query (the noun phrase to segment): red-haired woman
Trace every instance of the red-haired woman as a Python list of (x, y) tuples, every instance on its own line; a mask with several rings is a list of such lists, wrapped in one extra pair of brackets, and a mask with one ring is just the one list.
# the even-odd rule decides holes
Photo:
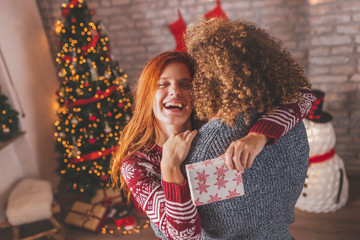
[[(166, 52), (157, 56), (150, 61), (141, 73), (136, 89), (134, 114), (127, 126), (123, 130), (111, 169), (114, 183), (120, 183), (120, 187), (130, 196), (131, 193), (151, 220), (151, 224), (157, 235), (162, 239), (201, 239), (200, 219), (196, 208), (191, 201), (189, 188), (183, 174), (180, 170), (180, 166), (188, 154), (191, 143), (197, 132), (192, 115), (193, 111), (192, 100), (192, 82), (194, 75), (194, 65), (192, 60), (186, 53), (174, 52)], [(232, 143), (229, 148), (226, 155), (226, 165), (230, 168), (234, 167), (243, 172), (245, 167), (250, 167), (254, 158), (259, 154), (268, 141), (274, 142), (282, 135), (292, 127), (306, 115), (298, 119), (294, 123), (292, 115), (299, 114), (300, 108), (288, 107), (281, 108), (292, 116), (288, 119), (277, 112), (277, 117), (282, 119), (281, 123), (271, 120), (272, 116), (266, 115), (254, 125), (247, 136)], [(311, 103), (306, 110), (311, 108)]]

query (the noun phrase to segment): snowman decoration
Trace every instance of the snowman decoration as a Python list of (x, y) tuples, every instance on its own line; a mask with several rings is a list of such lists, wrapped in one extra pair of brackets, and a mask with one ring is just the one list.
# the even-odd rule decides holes
[(324, 213), (336, 211), (346, 204), (348, 197), (348, 181), (346, 175), (343, 161), (336, 153), (334, 149), (336, 138), (334, 129), (331, 123), (332, 115), (322, 111), (322, 107), (325, 95), (324, 92), (317, 90), (312, 90), (317, 99), (311, 109), (304, 122), (306, 129), (310, 148), (309, 159), (309, 167), (302, 192), (296, 204), (296, 208), (307, 212)]

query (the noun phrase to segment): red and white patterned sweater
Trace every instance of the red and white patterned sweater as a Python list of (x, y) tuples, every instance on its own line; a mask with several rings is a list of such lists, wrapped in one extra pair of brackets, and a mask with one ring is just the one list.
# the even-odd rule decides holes
[[(195, 206), (191, 201), (190, 192), (187, 182), (180, 186), (166, 182), (161, 179), (160, 162), (162, 155), (162, 148), (156, 145), (151, 149), (145, 147), (140, 151), (138, 151), (125, 158), (121, 166), (121, 173), (125, 180), (129, 188), (131, 193), (146, 213), (150, 219), (165, 235), (169, 240), (176, 239), (176, 240), (185, 239), (190, 240), (201, 239), (201, 230), (200, 219)], [(306, 116), (316, 98), (309, 90), (304, 90), (300, 93), (304, 101), (301, 103), (290, 103), (276, 108), (274, 114), (263, 115), (255, 124), (249, 132), (257, 132), (274, 139), (273, 143), (292, 128)]]

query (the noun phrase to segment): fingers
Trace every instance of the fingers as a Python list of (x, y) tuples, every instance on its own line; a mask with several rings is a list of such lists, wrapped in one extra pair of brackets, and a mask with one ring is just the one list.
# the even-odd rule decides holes
[(230, 146), (225, 153), (225, 165), (230, 169), (234, 169), (234, 168), (233, 159), (232, 161), (234, 149), (232, 145), (230, 145)]
[(198, 132), (198, 130), (194, 129), (196, 130), (191, 131), (191, 133), (188, 129), (184, 134), (186, 137), (186, 141), (189, 141), (191, 143), (194, 138)]
[(235, 149), (233, 153), (232, 160), (234, 164), (236, 169), (242, 173), (244, 172), (244, 166), (243, 164), (245, 156), (247, 159), (247, 153), (242, 149), (238, 147), (235, 147)]

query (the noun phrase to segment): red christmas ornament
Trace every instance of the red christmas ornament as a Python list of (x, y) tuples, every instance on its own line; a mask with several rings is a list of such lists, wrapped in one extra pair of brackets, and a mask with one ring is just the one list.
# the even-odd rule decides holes
[(96, 94), (100, 94), (99, 95), (103, 92), (101, 90), (97, 90), (96, 93)]
[(84, 85), (85, 87), (89, 87), (89, 83), (87, 81)]
[(71, 19), (71, 21), (72, 23), (76, 23), (77, 21), (77, 19), (75, 17)]
[(106, 175), (101, 175), (100, 178), (102, 181), (107, 181), (108, 180), (108, 176)]
[(96, 117), (94, 116), (90, 116), (89, 119), (91, 121), (95, 121), (96, 119)]
[(67, 104), (70, 102), (67, 100), (65, 100), (64, 103)]
[(123, 108), (124, 106), (124, 104), (123, 103), (119, 103), (118, 106), (119, 108)]
[(62, 15), (65, 19), (67, 17), (70, 11), (70, 9), (68, 8), (64, 8), (62, 11)]
[(108, 116), (112, 116), (112, 113), (110, 112), (107, 113)]
[(89, 143), (94, 144), (95, 143), (95, 139), (94, 138), (90, 138), (92, 139), (89, 139)]

